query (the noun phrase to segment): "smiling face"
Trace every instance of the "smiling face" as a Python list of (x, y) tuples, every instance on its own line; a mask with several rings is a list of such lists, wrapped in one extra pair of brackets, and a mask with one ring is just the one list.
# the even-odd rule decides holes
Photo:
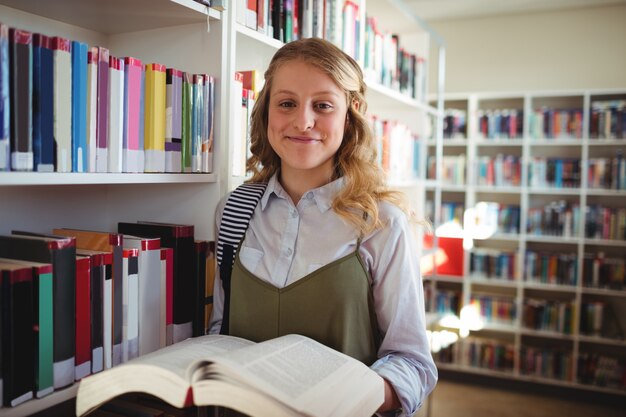
[(306, 174), (309, 178), (325, 179), (327, 183), (333, 175), (333, 158), (342, 143), (345, 127), (347, 111), (347, 101), (345, 93), (334, 83), (332, 79), (314, 66), (299, 60), (292, 60), (281, 65), (274, 75), (269, 100), (267, 133), (271, 147), (281, 159), (281, 176)]

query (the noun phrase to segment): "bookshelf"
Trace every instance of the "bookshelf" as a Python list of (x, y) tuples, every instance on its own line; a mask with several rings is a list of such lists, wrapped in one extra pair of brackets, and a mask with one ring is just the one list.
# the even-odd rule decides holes
[[(194, 224), (197, 239), (212, 240), (214, 235), (213, 214), (219, 199), (245, 179), (232, 175), (232, 162), (235, 143), (232, 138), (236, 121), (230, 108), (241, 102), (232, 89), (235, 71), (251, 69), (264, 70), (281, 42), (237, 23), (236, 18), (236, 2), (228, 2), (229, 10), (217, 11), (190, 0), (136, 0), (132, 1), (60, 0), (53, 5), (33, 0), (0, 0), (0, 12), (2, 23), (15, 28), (86, 42), (90, 46), (104, 46), (116, 57), (133, 56), (147, 63), (155, 62), (189, 72), (210, 74), (216, 78), (216, 96), (214, 170), (209, 174), (169, 174), (0, 172), (0, 234), (9, 234), (13, 230), (29, 230), (48, 234), (54, 226), (80, 229), (116, 230), (117, 222), (143, 220), (189, 224)], [(406, 96), (385, 86), (368, 81), (369, 113), (402, 121), (423, 139), (431, 128), (431, 119), (438, 120), (437, 125), (442, 126), (442, 108)], [(381, 16), (380, 26), (388, 30), (394, 28), (394, 19), (402, 18), (412, 33), (406, 35), (405, 45), (418, 45), (412, 52), (428, 56), (430, 43), (434, 42), (443, 62), (443, 42), (415, 16), (406, 13), (398, 0), (386, 2), (370, 2), (372, 15)], [(0, 408), (0, 416), (31, 415), (73, 398), (76, 394), (78, 383), (40, 399), (31, 400), (13, 408)], [(408, 178), (393, 185), (409, 195), (418, 210), (424, 189), (418, 178)], [(426, 146), (423, 142), (420, 157), (424, 158)], [(444, 90), (441, 79), (439, 93)], [(437, 75), (442, 78), (443, 68)]]
[[(443, 148), (443, 169), (454, 171), (463, 160), (463, 169), (439, 180), (429, 179), (426, 192), (427, 209), (438, 227), (456, 217), (465, 230), (456, 229), (456, 237), (477, 232), (461, 214), (470, 208), (478, 212), (479, 202), (495, 203), (497, 228), (487, 229), (486, 235), (466, 242), (462, 272), (454, 276), (439, 275), (436, 270), (425, 278), (431, 313), (462, 315), (461, 308), (474, 303), (481, 306), (478, 315), (482, 320), (455, 343), (436, 354), (439, 368), (625, 396), (626, 388), (614, 371), (626, 361), (626, 284), (624, 280), (624, 258), (626, 254), (626, 191), (624, 184), (623, 152), (626, 148), (622, 110), (626, 96), (626, 89), (596, 90), (450, 94), (445, 96), (445, 121)], [(435, 159), (435, 140), (428, 144), (428, 158)], [(436, 202), (435, 193), (441, 193), (441, 200)]]

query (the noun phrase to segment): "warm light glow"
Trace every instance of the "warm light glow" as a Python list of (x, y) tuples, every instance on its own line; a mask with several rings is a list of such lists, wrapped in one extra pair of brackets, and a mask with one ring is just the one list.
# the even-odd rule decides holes
[(434, 272), (436, 266), (440, 266), (447, 262), (448, 258), (445, 252), (440, 248), (433, 253), (429, 253), (421, 257), (420, 262), (420, 269), (423, 275), (428, 275)]
[(436, 353), (443, 349), (447, 348), (458, 340), (458, 335), (455, 333), (447, 330), (433, 331), (428, 330), (427, 335), (432, 352)]

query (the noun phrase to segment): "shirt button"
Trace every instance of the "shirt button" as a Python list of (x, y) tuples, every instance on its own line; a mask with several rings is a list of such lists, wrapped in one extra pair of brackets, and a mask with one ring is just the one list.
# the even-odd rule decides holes
[(296, 218), (298, 217), (298, 213), (297, 210), (292, 210), (291, 212), (291, 216), (292, 218)]
[(307, 192), (306, 197), (308, 200), (312, 200), (313, 198), (314, 197), (312, 192)]
[(286, 257), (287, 256), (291, 256), (292, 252), (292, 249), (290, 248), (288, 248), (284, 251)]

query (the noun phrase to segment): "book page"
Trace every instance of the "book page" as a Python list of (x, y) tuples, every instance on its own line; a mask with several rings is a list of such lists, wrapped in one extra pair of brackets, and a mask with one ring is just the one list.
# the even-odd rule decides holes
[[(204, 368), (205, 375), (218, 378), (217, 373), (229, 375), (265, 394), (271, 396), (295, 409), (298, 413), (315, 416), (326, 416), (351, 415), (349, 410), (363, 406), (364, 401), (372, 414), (383, 401), (384, 391), (383, 379), (362, 363), (350, 357), (303, 336), (295, 335), (287, 335), (219, 356), (214, 359), (215, 363)], [(196, 403), (202, 400), (196, 396)]]

